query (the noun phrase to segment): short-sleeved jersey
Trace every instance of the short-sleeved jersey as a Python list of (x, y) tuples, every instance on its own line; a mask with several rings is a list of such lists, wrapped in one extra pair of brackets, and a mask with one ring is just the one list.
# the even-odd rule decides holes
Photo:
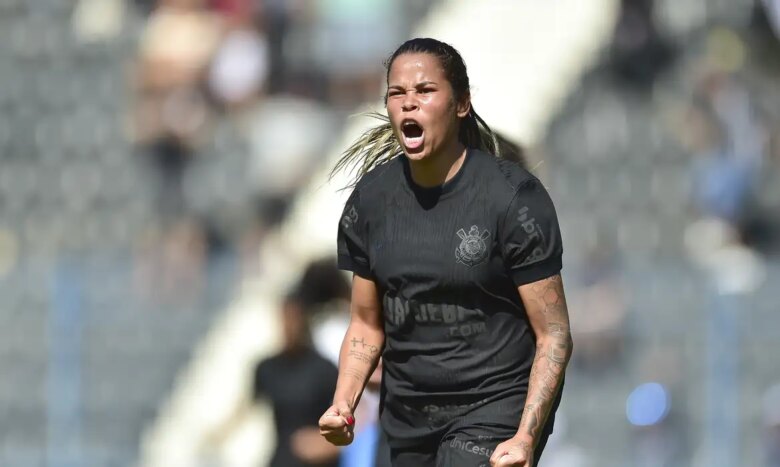
[[(323, 410), (331, 404), (338, 374), (336, 367), (313, 349), (302, 349), (298, 352), (283, 352), (262, 361), (255, 368), (253, 386), (254, 399), (267, 398), (272, 405), (276, 431), (277, 446), (269, 465), (273, 467), (310, 467), (314, 465), (298, 459), (293, 453), (291, 438), (296, 431), (302, 428), (316, 428)], [(316, 464), (320, 467), (335, 467), (339, 463), (334, 461), (326, 464)]]
[(561, 271), (562, 244), (556, 214), (550, 197), (539, 180), (519, 165), (470, 148), (459, 172), (442, 186), (422, 189), (412, 181), (408, 160), (402, 155), (374, 169), (361, 178), (347, 202), (338, 226), (338, 266), (375, 281), (382, 297), (385, 330), (382, 423), (391, 440), (408, 439), (424, 436), (446, 420), (437, 418), (436, 413), (448, 418), (457, 410), (508, 397), (525, 396), (535, 351), (535, 339), (517, 289), (521, 285), (549, 277)]

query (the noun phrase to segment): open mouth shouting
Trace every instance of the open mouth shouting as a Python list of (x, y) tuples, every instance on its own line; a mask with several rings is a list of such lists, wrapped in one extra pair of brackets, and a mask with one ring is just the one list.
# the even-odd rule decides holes
[(401, 123), (401, 129), (403, 144), (407, 150), (412, 151), (421, 150), (424, 140), (424, 131), (421, 125), (416, 121), (412, 119), (404, 119)]

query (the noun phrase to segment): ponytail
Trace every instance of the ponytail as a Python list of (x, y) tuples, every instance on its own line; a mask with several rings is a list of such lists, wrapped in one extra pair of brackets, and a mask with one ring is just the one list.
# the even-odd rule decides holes
[(375, 167), (389, 161), (402, 153), (402, 148), (394, 134), (388, 116), (376, 112), (369, 112), (364, 115), (380, 121), (381, 123), (366, 131), (347, 149), (343, 152), (330, 174), (331, 179), (339, 172), (351, 166), (349, 173), (353, 174), (357, 169), (357, 175), (348, 187), (353, 187), (362, 176)]

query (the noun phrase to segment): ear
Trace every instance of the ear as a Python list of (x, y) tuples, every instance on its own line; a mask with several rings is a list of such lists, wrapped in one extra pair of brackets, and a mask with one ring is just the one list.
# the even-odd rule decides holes
[(469, 113), (471, 109), (470, 94), (467, 94), (464, 98), (457, 102), (456, 107), (457, 116), (460, 118), (465, 118)]

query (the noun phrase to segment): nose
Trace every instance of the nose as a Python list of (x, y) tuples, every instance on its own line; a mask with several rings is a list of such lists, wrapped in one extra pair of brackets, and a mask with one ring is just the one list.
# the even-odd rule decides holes
[(402, 111), (410, 111), (415, 110), (418, 106), (416, 99), (415, 92), (408, 92), (404, 94), (404, 98), (402, 104)]

